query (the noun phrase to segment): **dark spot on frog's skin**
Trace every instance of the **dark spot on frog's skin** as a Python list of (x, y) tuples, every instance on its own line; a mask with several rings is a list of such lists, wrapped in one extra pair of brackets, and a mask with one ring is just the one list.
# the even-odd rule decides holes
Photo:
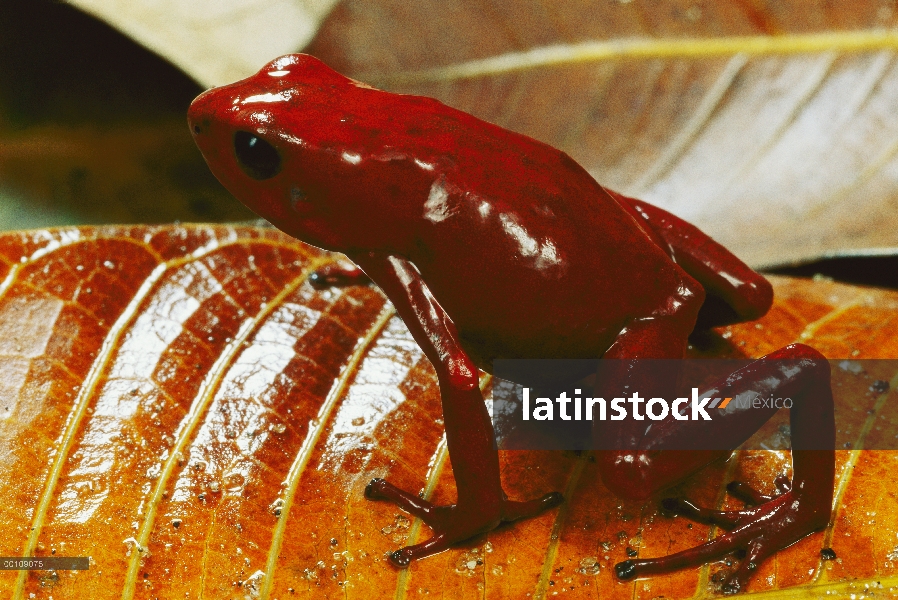
[(555, 216), (554, 212), (551, 207), (545, 204), (532, 204), (531, 207), (534, 213), (545, 217), (554, 218)]
[(838, 557), (832, 548), (822, 548), (820, 552), (821, 558), (824, 560), (834, 560)]
[(86, 184), (88, 176), (88, 169), (85, 167), (75, 167), (70, 170), (68, 176), (68, 183), (70, 192), (74, 196), (79, 195), (84, 193), (86, 189)]
[(292, 187), (290, 191), (290, 197), (291, 207), (297, 214), (304, 214), (308, 212), (306, 204), (307, 196), (304, 191), (296, 187)]

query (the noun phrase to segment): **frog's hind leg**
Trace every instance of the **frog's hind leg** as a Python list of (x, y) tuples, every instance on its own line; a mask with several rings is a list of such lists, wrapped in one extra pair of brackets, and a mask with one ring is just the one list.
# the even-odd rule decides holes
[(664, 210), (643, 201), (630, 198), (608, 190), (624, 207), (644, 221), (659, 238), (663, 249), (669, 253), (672, 259), (704, 287), (707, 295), (697, 320), (696, 328), (701, 329), (754, 320), (764, 315), (770, 308), (773, 296), (772, 287), (766, 279), (747, 266), (728, 250), (693, 225)]
[[(791, 399), (790, 415), (793, 473), (791, 485), (778, 477), (776, 495), (763, 495), (744, 484), (730, 484), (728, 491), (757, 505), (734, 511), (714, 511), (698, 507), (685, 500), (669, 498), (661, 502), (663, 511), (719, 525), (728, 530), (708, 543), (664, 557), (623, 561), (614, 567), (620, 579), (667, 572), (704, 563), (734, 552), (746, 553), (739, 566), (722, 586), (725, 593), (734, 593), (743, 589), (759, 564), (774, 553), (827, 526), (831, 516), (835, 470), (834, 449), (835, 430), (829, 364), (819, 352), (803, 344), (792, 344), (736, 371), (700, 396), (737, 398), (756, 397), (785, 397)], [(754, 401), (714, 414), (713, 420), (663, 420), (640, 443), (637, 454), (652, 456), (691, 455), (691, 451), (682, 451), (700, 439), (704, 448), (735, 447), (742, 443), (777, 411), (777, 406), (754, 407)], [(676, 470), (676, 462), (668, 460), (660, 465)], [(614, 477), (614, 463), (606, 463), (604, 468)], [(668, 481), (683, 473), (665, 473)]]

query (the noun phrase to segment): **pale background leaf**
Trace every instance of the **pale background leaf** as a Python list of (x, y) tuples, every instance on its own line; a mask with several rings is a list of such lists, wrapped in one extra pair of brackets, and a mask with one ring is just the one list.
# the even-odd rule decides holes
[(175, 0), (68, 0), (71, 4), (109, 23), (182, 69), (204, 85), (220, 85), (247, 76), (273, 57), (294, 51), (304, 46), (314, 35), (320, 22), (337, 0), (193, 0), (186, 2)]
[(218, 84), (246, 76), (277, 55), (305, 48), (342, 72), (390, 90), (426, 95), (564, 149), (606, 186), (644, 198), (691, 220), (755, 267), (785, 264), (840, 253), (891, 253), (898, 245), (898, 116), (893, 109), (898, 99), (896, 12), (894, 1), (872, 0), (844, 3), (754, 0), (736, 3), (691, 0), (572, 2), (537, 2), (366, 0), (261, 3), (77, 0), (74, 4), (109, 21), (204, 84)]

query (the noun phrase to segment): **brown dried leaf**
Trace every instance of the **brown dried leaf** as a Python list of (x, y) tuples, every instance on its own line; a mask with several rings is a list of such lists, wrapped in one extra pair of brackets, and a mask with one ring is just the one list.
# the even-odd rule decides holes
[(605, 185), (662, 206), (696, 224), (754, 266), (817, 258), (830, 252), (897, 247), (895, 201), (898, 192), (898, 69), (894, 52), (898, 45), (895, 3), (870, 0), (848, 3), (789, 1), (708, 2), (691, 0), (572, 2), (419, 2), (403, 0), (343, 0), (327, 18), (307, 51), (355, 78), (396, 91), (428, 95), (500, 125), (532, 136), (567, 151)]
[[(427, 529), (386, 503), (365, 501), (362, 488), (373, 477), (384, 477), (445, 503), (454, 499), (453, 479), (442, 443), (438, 388), (430, 365), (378, 289), (362, 287), (316, 291), (306, 283), (311, 269), (333, 258), (272, 230), (198, 226), (88, 228), (11, 233), (0, 236), (0, 549), (0, 556), (91, 556), (90, 571), (0, 571), (0, 590), (14, 598), (218, 598), (428, 597), (542, 598), (564, 590), (566, 597), (705, 597), (718, 564), (625, 584), (614, 581), (609, 566), (622, 559), (625, 545), (639, 545), (642, 556), (655, 556), (698, 544), (710, 536), (708, 527), (658, 517), (656, 499), (643, 505), (617, 500), (600, 484), (592, 461), (562, 452), (504, 452), (504, 485), (514, 498), (563, 489), (568, 500), (559, 510), (498, 530), (399, 572), (385, 561), (384, 552), (427, 535)], [(831, 530), (813, 535), (764, 563), (750, 590), (778, 597), (840, 596), (872, 586), (897, 588), (898, 499), (890, 476), (895, 452), (851, 450), (838, 453), (838, 512)], [(777, 302), (763, 321), (722, 330), (698, 356), (756, 356), (798, 339), (810, 343), (831, 357), (896, 357), (897, 292), (776, 278)], [(725, 464), (712, 465), (683, 485), (680, 492), (708, 505), (723, 503), (723, 483), (737, 476), (765, 489), (789, 460), (781, 454), (742, 452)], [(853, 399), (867, 424), (876, 419), (885, 398), (865, 394), (865, 377), (836, 370), (837, 383), (861, 386)], [(841, 560), (820, 564), (819, 549), (831, 545)], [(877, 374), (897, 387), (898, 373)]]

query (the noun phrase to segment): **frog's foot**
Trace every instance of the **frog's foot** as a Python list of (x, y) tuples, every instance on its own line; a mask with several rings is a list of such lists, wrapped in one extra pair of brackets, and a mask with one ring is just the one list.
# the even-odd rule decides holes
[(318, 269), (309, 276), (309, 281), (312, 286), (318, 289), (330, 287), (345, 287), (355, 285), (368, 285), (370, 280), (364, 272), (357, 267), (348, 265), (341, 263), (330, 263)]
[[(615, 566), (616, 575), (621, 581), (651, 574), (663, 573), (698, 565), (718, 559), (730, 553), (744, 556), (739, 566), (724, 582), (722, 592), (730, 594), (742, 591), (759, 565), (770, 556), (810, 534), (825, 528), (829, 522), (832, 498), (823, 498), (815, 494), (787, 491), (757, 506), (736, 511), (716, 511), (700, 508), (683, 499), (666, 498), (662, 503), (663, 510), (669, 513), (679, 514), (695, 520), (718, 525), (728, 530), (711, 541), (693, 548), (661, 558), (623, 561)], [(755, 492), (757, 498), (763, 496)]]
[(540, 498), (525, 502), (511, 501), (503, 498), (497, 510), (486, 509), (474, 503), (464, 506), (459, 505), (437, 506), (400, 489), (386, 481), (378, 478), (371, 481), (365, 488), (365, 497), (374, 500), (386, 500), (394, 503), (401, 509), (419, 518), (434, 530), (434, 536), (422, 543), (402, 548), (391, 553), (388, 558), (394, 566), (402, 568), (408, 566), (412, 560), (423, 558), (447, 549), (454, 544), (493, 529), (501, 523), (527, 518), (558, 505), (563, 501), (563, 496), (555, 491)]

